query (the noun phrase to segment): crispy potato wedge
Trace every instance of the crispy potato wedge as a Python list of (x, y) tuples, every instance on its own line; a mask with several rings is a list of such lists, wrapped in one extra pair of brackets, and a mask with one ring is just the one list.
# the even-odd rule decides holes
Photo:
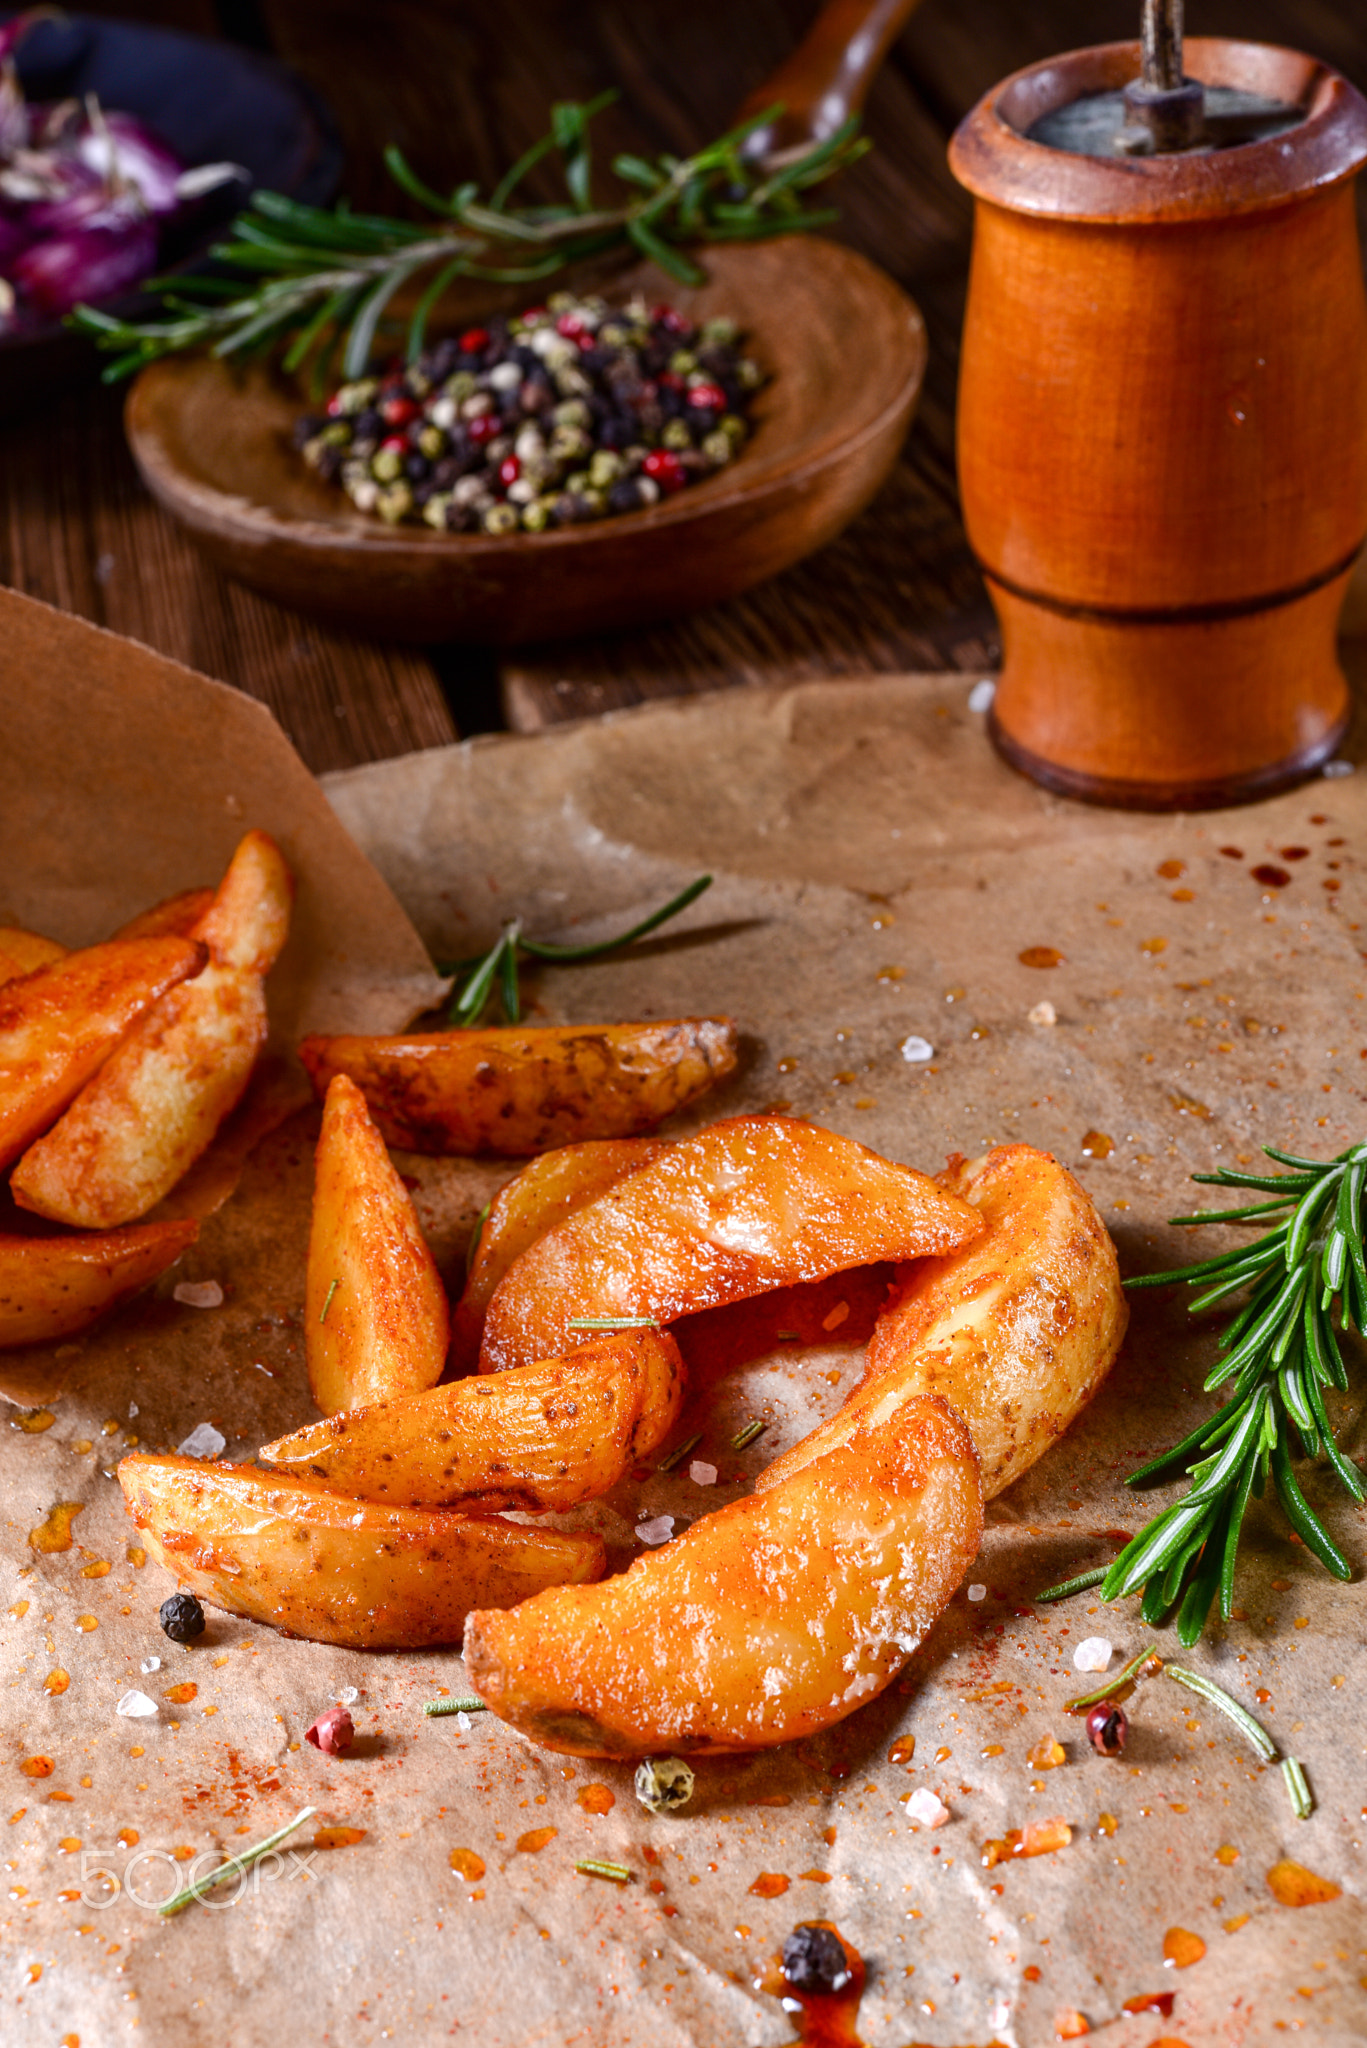
[[(211, 1142), (221, 1123), (240, 1101), (267, 1033), (264, 979), (287, 935), (293, 881), (278, 848), (266, 833), (250, 832), (241, 841), (218, 890), (189, 935), (209, 948), (209, 963), (200, 975), (163, 995), (137, 1023), (52, 1130), (28, 1151), (11, 1179), (12, 1193), (23, 1208), (79, 1228), (105, 1229), (144, 1215), (164, 1197)], [(170, 908), (165, 904), (148, 916), (154, 921)]]
[(214, 902), (216, 891), (210, 884), (177, 893), (140, 913), (112, 935), (118, 939), (126, 939), (170, 935), (188, 936), (195, 935), (195, 928)]
[(477, 1691), (499, 1716), (549, 1748), (589, 1756), (636, 1756), (656, 1751), (703, 1754), (760, 1748), (814, 1734), (844, 1718), (886, 1686), (927, 1633), (977, 1552), (983, 1522), (978, 1460), (966, 1427), (945, 1402), (929, 1396), (906, 1403), (892, 1422), (813, 1462), (782, 1485), (735, 1502), (698, 1520), (678, 1538), (599, 1586), (542, 1593), (510, 1613), (474, 1612), (466, 1623), (465, 1662)]
[(0, 1349), (57, 1340), (83, 1329), (165, 1271), (197, 1237), (198, 1225), (194, 1220), (143, 1225), (100, 1234), (35, 1238), (0, 1235)]
[(636, 1170), (650, 1163), (670, 1141), (644, 1138), (584, 1142), (545, 1153), (522, 1168), (492, 1201), (475, 1244), (464, 1291), (452, 1315), (451, 1362), (456, 1371), (470, 1371), (476, 1366), (488, 1302), (511, 1263), (537, 1239)]
[(449, 1338), (449, 1312), (445, 1293), (410, 1197), (392, 1163), (359, 1089), (344, 1075), (336, 1075), (328, 1089), (316, 1159), (313, 1211), (306, 1274), (306, 1351), (309, 1382), (317, 1406), (326, 1415), (434, 1387), (443, 1370)]
[(1043, 1454), (1089, 1401), (1117, 1356), (1128, 1318), (1114, 1246), (1088, 1195), (1072, 1175), (1048, 1154), (1022, 1144), (995, 1148), (977, 1161), (952, 1160), (941, 1181), (979, 1211), (987, 1228), (981, 1237), (953, 1257), (929, 1260), (920, 1265), (875, 1324), (863, 1380), (837, 1415), (765, 1470), (756, 1484), (775, 1486), (828, 1450), (882, 1424), (911, 1396), (935, 1392), (963, 1414), (980, 1453), (985, 1498), (998, 1494)]
[(0, 927), (0, 983), (12, 980), (52, 964), (65, 957), (69, 949), (58, 942), (20, 927)]
[(119, 1476), (129, 1512), (157, 1560), (205, 1602), (318, 1642), (366, 1650), (415, 1648), (459, 1642), (470, 1607), (512, 1605), (550, 1585), (592, 1581), (605, 1569), (605, 1549), (600, 1537), (534, 1529), (500, 1519), (358, 1503), (305, 1477), (264, 1474), (248, 1466), (208, 1464), (190, 1458), (136, 1454), (120, 1461)]
[(853, 1141), (798, 1119), (746, 1115), (719, 1122), (668, 1150), (539, 1240), (513, 1263), (488, 1304), (480, 1370), (499, 1370), (563, 1352), (571, 1318), (648, 1315), (659, 1322), (852, 1267), (957, 1250), (981, 1232), (982, 1222), (970, 1206), (912, 1169), (887, 1161)]
[(581, 1140), (619, 1138), (649, 1131), (734, 1071), (737, 1059), (735, 1025), (720, 1017), (603, 1026), (519, 1027), (448, 1031), (392, 1037), (309, 1037), (300, 1046), (301, 1057), (320, 1097), (334, 1072), (347, 1072), (361, 1088), (388, 1143), (427, 1154), (529, 1156)]
[(208, 958), (203, 943), (171, 936), (126, 942), (116, 941), (77, 951), (0, 988), (0, 1172), (6, 1168), (59, 1116), (107, 1057), (140, 1013), (171, 988), (199, 972)]
[(476, 1377), (331, 1416), (263, 1448), (259, 1459), (272, 1467), (303, 1470), (332, 1487), (361, 1499), (480, 1512), (498, 1509), (557, 1512), (601, 1496), (662, 1441), (676, 1420), (683, 1393), (683, 1370), (677, 1347), (668, 1335), (640, 1330), (614, 1334), (558, 1359), (493, 1376)]

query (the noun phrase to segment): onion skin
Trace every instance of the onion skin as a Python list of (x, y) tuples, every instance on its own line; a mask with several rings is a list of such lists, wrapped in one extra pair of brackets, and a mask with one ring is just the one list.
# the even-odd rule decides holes
[(21, 253), (10, 272), (35, 310), (51, 316), (61, 315), (81, 301), (95, 302), (130, 288), (152, 272), (157, 262), (157, 233), (151, 222), (144, 220), (120, 229), (96, 226), (46, 240)]

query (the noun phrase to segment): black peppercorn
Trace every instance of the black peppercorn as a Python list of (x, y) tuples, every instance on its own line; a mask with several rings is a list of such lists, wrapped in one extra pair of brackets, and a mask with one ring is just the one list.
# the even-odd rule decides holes
[(607, 499), (609, 510), (616, 515), (638, 510), (644, 502), (639, 484), (635, 479), (625, 478), (613, 484), (609, 490)]
[(782, 1967), (784, 1978), (793, 1991), (808, 1993), (829, 1994), (839, 1991), (849, 1980), (851, 1973), (841, 1941), (829, 1928), (814, 1924), (799, 1924), (784, 1940), (782, 1950)]
[(206, 1625), (203, 1608), (194, 1594), (179, 1592), (166, 1599), (159, 1611), (159, 1620), (164, 1633), (172, 1640), (183, 1644), (188, 1643), (203, 1633)]
[(1108, 1699), (1093, 1707), (1087, 1715), (1086, 1732), (1091, 1745), (1099, 1754), (1109, 1757), (1119, 1756), (1125, 1745), (1128, 1733), (1127, 1717), (1117, 1702)]

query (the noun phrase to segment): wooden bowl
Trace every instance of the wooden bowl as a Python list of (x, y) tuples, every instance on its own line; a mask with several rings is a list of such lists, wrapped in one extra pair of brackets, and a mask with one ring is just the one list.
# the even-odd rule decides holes
[(916, 306), (868, 261), (829, 241), (799, 236), (705, 251), (708, 282), (694, 291), (643, 265), (619, 276), (606, 295), (617, 301), (639, 288), (700, 318), (725, 313), (736, 318), (771, 380), (756, 398), (754, 434), (732, 466), (643, 512), (534, 535), (446, 535), (418, 526), (391, 527), (357, 512), (340, 489), (320, 482), (289, 444), (293, 420), (306, 407), (297, 386), (257, 367), (242, 374), (208, 358), (164, 361), (144, 370), (130, 393), (125, 420), (132, 451), (148, 488), (222, 570), (282, 603), (386, 640), (515, 643), (630, 627), (730, 598), (825, 544), (868, 503), (895, 463), (919, 393), (926, 363), (925, 327)]

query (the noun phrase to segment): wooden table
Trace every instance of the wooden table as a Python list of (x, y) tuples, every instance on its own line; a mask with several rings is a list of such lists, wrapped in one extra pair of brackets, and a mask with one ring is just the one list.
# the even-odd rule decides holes
[[(419, 650), (362, 643), (260, 599), (216, 574), (142, 491), (122, 441), (119, 394), (94, 387), (67, 395), (49, 414), (0, 428), (0, 580), (164, 650), (267, 701), (315, 771), (348, 766), (505, 725), (523, 731), (658, 697), (749, 683), (906, 668), (975, 670), (996, 658), (995, 624), (958, 518), (951, 414), (970, 225), (969, 204), (944, 165), (945, 141), (962, 114), (997, 77), (1055, 50), (1136, 33), (1137, 0), (925, 0), (876, 83), (866, 123), (877, 149), (839, 187), (840, 237), (876, 260), (917, 297), (931, 330), (931, 368), (919, 415), (890, 485), (834, 545), (746, 598), (643, 633), (496, 654), (454, 646)], [(685, 152), (721, 130), (747, 89), (766, 75), (811, 20), (814, 0), (631, 0), (389, 0), (81, 0), (88, 9), (223, 35), (275, 52), (309, 77), (333, 108), (347, 148), (346, 191), (358, 205), (400, 211), (379, 154), (391, 138), (436, 186), (475, 176), (488, 186), (543, 128), (550, 101), (616, 87), (621, 99), (602, 120), (602, 151)], [(1189, 27), (1307, 47), (1367, 87), (1367, 16), (1355, 0), (1202, 0)]]

